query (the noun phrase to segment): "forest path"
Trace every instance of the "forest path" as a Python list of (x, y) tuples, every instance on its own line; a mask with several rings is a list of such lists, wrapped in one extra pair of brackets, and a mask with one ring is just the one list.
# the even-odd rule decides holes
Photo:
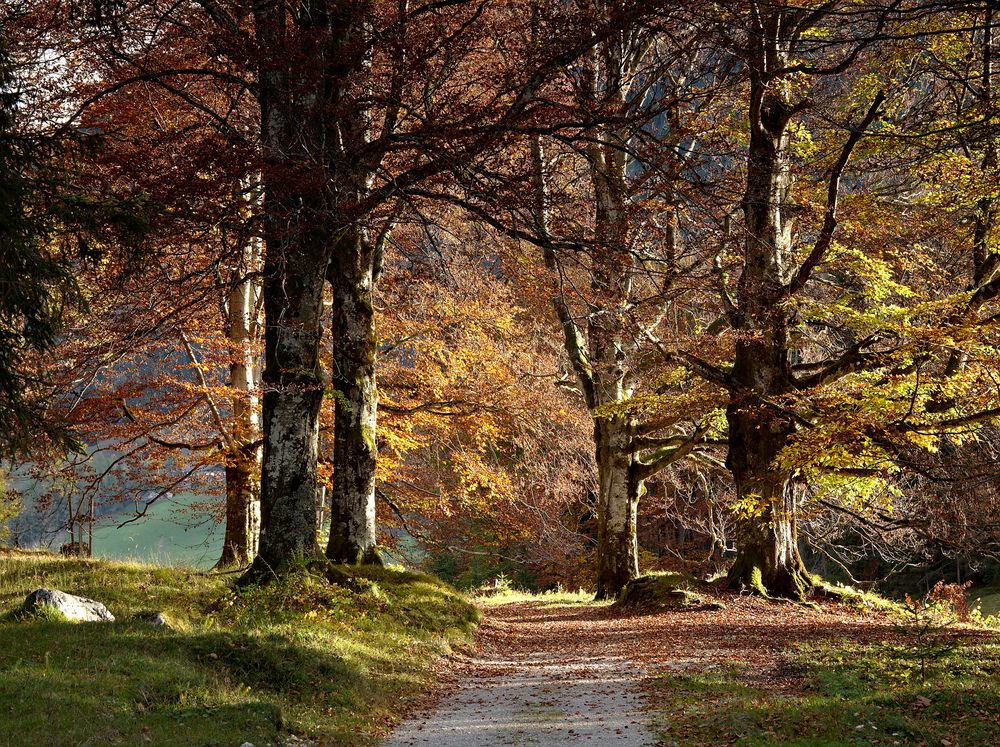
[(609, 614), (609, 608), (590, 605), (557, 606), (536, 602), (519, 602), (487, 607), (472, 656), (457, 661), (452, 691), (444, 693), (436, 709), (404, 722), (384, 744), (388, 747), (431, 745), (438, 747), (468, 747), (488, 745), (540, 745), (611, 744), (634, 747), (656, 744), (656, 738), (646, 721), (641, 682), (646, 670), (636, 663), (633, 647), (640, 642), (621, 627), (622, 618)]
[(732, 592), (719, 592), (712, 597), (723, 605), (722, 610), (706, 606), (648, 614), (626, 614), (612, 607), (589, 604), (561, 604), (538, 600), (487, 605), (473, 650), (451, 657), (445, 687), (439, 692), (436, 707), (404, 722), (382, 747), (464, 747), (502, 745), (617, 745), (635, 747), (657, 744), (657, 705), (645, 702), (650, 679), (667, 673), (696, 672), (737, 665), (746, 684), (782, 693), (798, 689), (800, 674), (787, 666), (787, 655), (797, 644), (849, 638), (857, 643), (891, 636), (891, 621), (883, 615), (832, 603), (819, 609), (765, 600)]

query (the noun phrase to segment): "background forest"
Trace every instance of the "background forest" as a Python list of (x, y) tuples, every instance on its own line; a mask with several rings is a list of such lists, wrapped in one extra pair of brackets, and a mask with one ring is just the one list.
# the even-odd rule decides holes
[(925, 592), (940, 580), (1000, 585), (1000, 356), (1000, 179), (996, 19), (992, 3), (885, 0), (778, 2), (473, 0), (252, 3), (235, 0), (10, 0), (0, 15), (0, 369), (4, 542), (80, 554), (126, 554), (242, 568), (256, 580), (321, 551), (337, 562), (372, 564), (401, 559), (469, 588), (503, 576), (529, 589), (582, 588), (613, 598), (642, 568), (728, 575), (730, 585), (793, 598), (813, 593), (814, 576), (896, 592)]

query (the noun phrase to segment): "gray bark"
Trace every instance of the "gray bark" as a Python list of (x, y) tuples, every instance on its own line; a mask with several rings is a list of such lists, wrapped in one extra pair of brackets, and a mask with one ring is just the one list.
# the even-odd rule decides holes
[[(263, 454), (261, 476), (261, 527), (259, 551), (245, 581), (261, 580), (282, 572), (300, 558), (317, 554), (315, 501), (317, 477), (319, 415), (324, 391), (319, 359), (325, 278), (332, 250), (333, 212), (329, 200), (327, 158), (329, 121), (341, 89), (332, 83), (342, 78), (345, 69), (337, 54), (344, 19), (333, 17), (330, 8), (319, 6), (292, 21), (281, 4), (258, 4), (254, 10), (254, 23), (260, 50), (259, 93), (264, 160), (263, 170), (265, 255), (263, 281), (265, 325), (263, 387)], [(330, 44), (316, 44), (330, 34)]]
[(633, 424), (623, 417), (595, 420), (595, 441), (599, 481), (598, 504), (598, 532), (596, 590), (596, 599), (615, 598), (628, 582), (638, 577), (637, 511), (639, 499), (644, 491), (643, 482), (636, 476), (635, 459), (632, 453)]
[(335, 426), (333, 487), (331, 497), (331, 526), (326, 556), (335, 562), (348, 564), (377, 563), (379, 559), (376, 551), (375, 498), (377, 447), (377, 413), (378, 397), (376, 383), (377, 342), (372, 294), (375, 281), (373, 249), (362, 232), (354, 232), (340, 242), (334, 260), (329, 267), (328, 276), (333, 292), (331, 335), (333, 343), (332, 385), (335, 402)]

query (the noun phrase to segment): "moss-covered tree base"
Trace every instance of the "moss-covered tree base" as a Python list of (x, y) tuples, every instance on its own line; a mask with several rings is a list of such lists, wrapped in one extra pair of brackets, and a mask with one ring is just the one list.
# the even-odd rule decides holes
[(267, 558), (261, 554), (257, 555), (246, 571), (236, 580), (236, 585), (242, 587), (256, 585), (264, 585), (286, 577), (309, 565), (312, 561), (324, 559), (319, 547), (315, 547), (313, 552), (309, 554), (298, 554), (278, 562), (268, 562)]
[(385, 562), (381, 552), (376, 545), (365, 549), (347, 543), (337, 546), (332, 543), (327, 549), (326, 557), (330, 562), (350, 566), (363, 566), (361, 565), (384, 567)]
[(776, 554), (772, 548), (748, 547), (740, 550), (734, 563), (727, 576), (727, 585), (733, 589), (747, 589), (765, 597), (779, 597), (797, 600), (805, 599), (815, 588), (815, 584), (795, 548), (788, 551), (784, 562), (774, 562)]
[(674, 610), (723, 609), (723, 604), (707, 598), (697, 591), (699, 582), (690, 575), (676, 573), (655, 573), (634, 579), (623, 588), (616, 603), (616, 607), (625, 611), (642, 614), (653, 614), (664, 611)]

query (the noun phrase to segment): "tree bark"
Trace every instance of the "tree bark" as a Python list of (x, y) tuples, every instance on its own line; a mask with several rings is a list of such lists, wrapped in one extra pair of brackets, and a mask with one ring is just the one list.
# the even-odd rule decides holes
[(317, 554), (315, 503), (318, 452), (319, 413), (323, 399), (323, 384), (319, 367), (320, 331), (323, 291), (323, 273), (316, 274), (315, 255), (288, 251), (289, 260), (276, 269), (270, 256), (265, 266), (265, 366), (263, 376), (263, 458), (261, 478), (261, 530), (259, 551), (251, 572), (255, 574), (271, 572), (279, 573), (298, 558)]
[(375, 281), (373, 250), (361, 232), (354, 232), (338, 244), (338, 250), (327, 272), (333, 292), (331, 335), (333, 342), (332, 386), (335, 403), (335, 423), (333, 487), (331, 498), (331, 526), (326, 556), (335, 562), (349, 564), (380, 563), (376, 547), (375, 498), (377, 450), (376, 431), (378, 396), (376, 382), (377, 339), (372, 295)]
[[(643, 487), (635, 472), (632, 424), (627, 418), (594, 416), (592, 420), (598, 478), (596, 572), (596, 599), (615, 598), (626, 584), (638, 576), (637, 510)], [(603, 309), (604, 313), (589, 313), (586, 320), (586, 336), (576, 320), (559, 285), (553, 288), (551, 301), (562, 328), (566, 352), (579, 383), (584, 402), (592, 412), (601, 406), (618, 404), (631, 395), (623, 368), (622, 321), (617, 308)], [(602, 258), (613, 267), (620, 258), (611, 248), (621, 245), (623, 234), (612, 236), (612, 231), (621, 230), (624, 195), (624, 162), (615, 152), (610, 168), (618, 181), (608, 176), (609, 164), (602, 149), (595, 146), (590, 151), (591, 176), (595, 192), (598, 233), (611, 257)], [(548, 196), (543, 149), (540, 138), (532, 140), (537, 221), (543, 241), (550, 241)], [(629, 267), (623, 273), (610, 271), (602, 264), (596, 262), (590, 273), (594, 290), (621, 294), (629, 285)], [(552, 247), (544, 247), (543, 253), (547, 268), (555, 273), (559, 267)]]
[(599, 483), (598, 504), (598, 529), (596, 599), (614, 599), (628, 582), (638, 577), (637, 513), (639, 499), (644, 490), (643, 483), (635, 475), (635, 460), (632, 454), (631, 424), (623, 418), (595, 419), (594, 432)]
[(793, 432), (792, 423), (751, 401), (731, 403), (727, 409), (730, 438), (730, 447), (727, 463), (736, 484), (738, 521), (736, 527), (738, 546), (737, 556), (727, 578), (730, 586), (750, 588), (764, 595), (772, 594), (792, 598), (801, 598), (813, 585), (798, 551), (796, 523), (797, 519), (797, 489), (790, 474), (776, 466), (775, 461)]
[(263, 454), (261, 478), (261, 528), (259, 552), (243, 582), (261, 581), (284, 572), (301, 558), (318, 554), (315, 503), (317, 476), (319, 418), (324, 389), (319, 360), (325, 277), (332, 251), (332, 216), (328, 186), (328, 121), (338, 89), (329, 82), (340, 78), (330, 70), (340, 22), (323, 9), (290, 20), (283, 5), (263, 3), (254, 7), (254, 24), (261, 53), (258, 90), (263, 147), (264, 221), (265, 251), (263, 290), (265, 322), (263, 388)]
[(234, 457), (225, 467), (226, 496), (226, 521), (224, 541), (221, 556), (215, 567), (219, 568), (244, 566), (251, 562), (256, 555), (259, 540), (260, 524), (259, 464), (255, 455), (249, 458)]

